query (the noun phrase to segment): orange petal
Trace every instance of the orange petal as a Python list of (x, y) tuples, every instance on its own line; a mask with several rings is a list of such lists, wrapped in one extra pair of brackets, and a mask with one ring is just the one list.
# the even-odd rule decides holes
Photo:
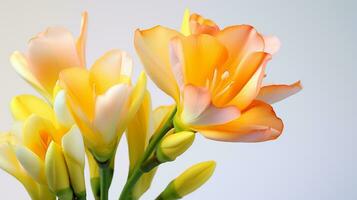
[(86, 69), (80, 68), (68, 68), (70, 69), (63, 70), (60, 75), (60, 79), (61, 85), (66, 91), (70, 101), (68, 102), (73, 105), (70, 105), (73, 111), (77, 111), (79, 109), (86, 117), (89, 121), (93, 121), (94, 115), (95, 95), (89, 79), (90, 74)]
[(199, 35), (192, 35), (188, 37), (180, 38), (173, 38), (171, 45), (177, 45), (177, 51), (181, 50), (182, 56), (178, 56), (178, 59), (181, 59), (180, 63), (182, 63), (185, 84), (190, 84), (201, 87), (206, 86), (208, 80), (212, 79), (214, 70), (218, 67), (222, 66), (226, 60), (228, 55), (226, 49), (215, 37), (204, 34)]
[(196, 128), (196, 130), (206, 137), (213, 140), (225, 141), (232, 142), (260, 142), (275, 139), (282, 133), (283, 127), (283, 123), (280, 118), (278, 118), (270, 105), (258, 101), (254, 101), (238, 118), (228, 123), (221, 125), (208, 127)]
[[(132, 65), (132, 60), (127, 53), (119, 50), (111, 50), (105, 54), (94, 63), (90, 71), (90, 80), (95, 86), (96, 94), (99, 95), (104, 94), (107, 90), (113, 86), (122, 82), (126, 79), (126, 80), (130, 80), (130, 76)], [(124, 74), (123, 76), (124, 71), (128, 71), (129, 74)], [(129, 75), (129, 77), (126, 76)]]
[(243, 110), (255, 99), (258, 94), (260, 90), (265, 73), (265, 70), (266, 64), (270, 58), (270, 56), (269, 55), (266, 59), (255, 73), (251, 78), (240, 91), (232, 100), (229, 104), (229, 105), (233, 105), (237, 107), (241, 110)]
[(248, 56), (241, 62), (237, 68), (235, 73), (231, 75), (227, 78), (221, 81), (219, 87), (216, 87), (213, 94), (213, 101), (214, 105), (219, 106), (223, 106), (230, 102), (235, 96), (239, 94), (246, 84), (249, 82), (260, 67), (265, 66), (266, 62), (271, 58), (270, 54), (263, 52), (254, 52)]
[(190, 26), (191, 34), (205, 34), (214, 35), (219, 32), (219, 28), (216, 24), (216, 23), (209, 19), (207, 19), (198, 14), (195, 13), (190, 16)]
[(179, 93), (175, 78), (171, 69), (169, 51), (169, 43), (172, 38), (176, 36), (182, 36), (179, 32), (161, 26), (157, 26), (147, 30), (137, 30), (135, 33), (135, 40), (134, 42), (136, 50), (143, 64), (146, 71), (151, 78), (159, 88), (172, 97), (177, 101), (179, 100)]
[(251, 26), (247, 25), (239, 25), (235, 26), (228, 27), (220, 31), (216, 36), (221, 43), (225, 45), (229, 53), (229, 58), (226, 64), (226, 68), (229, 69), (230, 74), (234, 74), (235, 71), (239, 69), (239, 64), (244, 61), (246, 57), (254, 52), (264, 51), (264, 40), (262, 36)]
[(88, 24), (88, 14), (86, 11), (82, 13), (82, 18), (80, 32), (78, 39), (77, 37), (76, 46), (77, 50), (79, 58), (80, 58), (81, 66), (84, 67), (86, 66), (86, 57), (85, 52), (87, 36)]
[(271, 85), (265, 86), (261, 88), (259, 93), (257, 97), (255, 98), (258, 100), (260, 100), (270, 104), (280, 101), (299, 92), (302, 88), (301, 82), (299, 81), (296, 82), (290, 85)]

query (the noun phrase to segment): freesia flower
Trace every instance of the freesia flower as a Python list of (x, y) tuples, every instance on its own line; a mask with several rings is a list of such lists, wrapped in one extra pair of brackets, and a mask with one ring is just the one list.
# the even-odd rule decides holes
[(135, 34), (135, 47), (148, 74), (160, 89), (172, 97), (176, 102), (178, 109), (175, 121), (176, 128), (181, 129), (198, 131), (206, 137), (211, 139), (225, 141), (256, 142), (274, 139), (280, 135), (283, 129), (282, 120), (278, 118), (269, 104), (274, 103), (296, 93), (301, 89), (300, 82), (290, 85), (278, 85), (262, 86), (262, 82), (265, 75), (265, 68), (267, 63), (278, 50), (280, 46), (279, 40), (273, 36), (264, 36), (257, 32), (251, 25), (235, 25), (221, 29), (212, 20), (206, 19), (197, 14), (190, 15), (186, 11), (180, 32), (164, 27), (158, 26), (145, 30), (137, 30)]
[[(62, 103), (65, 100), (64, 91), (62, 90), (57, 93), (55, 98), (53, 107), (45, 101), (37, 97), (30, 95), (21, 95), (14, 97), (11, 103), (11, 111), (16, 122), (14, 128), (17, 137), (19, 141), (16, 145), (15, 151), (17, 159), (25, 171), (42, 187), (49, 186), (54, 193), (64, 195), (66, 190), (66, 195), (72, 194), (72, 187), (77, 195), (85, 196), (84, 177), (84, 147), (80, 132), (77, 129), (69, 115), (68, 107)], [(61, 179), (55, 177), (60, 175)]]
[(87, 28), (87, 14), (85, 11), (82, 16), (82, 23), (79, 36), (76, 40), (67, 29), (59, 27), (51, 27), (33, 37), (29, 42), (27, 52), (23, 53), (16, 51), (12, 54), (10, 60), (13, 66), (19, 75), (30, 84), (45, 97), (52, 101), (54, 97), (54, 90), (60, 71), (67, 68), (74, 67), (85, 67), (85, 48)]
[(69, 106), (73, 117), (81, 131), (83, 135), (84, 141), (87, 147), (99, 162), (106, 162), (112, 157), (115, 151), (118, 141), (125, 129), (128, 122), (134, 115), (138, 109), (144, 96), (146, 84), (146, 76), (142, 73), (139, 78), (138, 83), (133, 87), (130, 80), (132, 68), (132, 60), (125, 52), (118, 50), (112, 50), (105, 54), (93, 64), (90, 70), (79, 68), (71, 68), (63, 70), (60, 75), (60, 85), (65, 89)]

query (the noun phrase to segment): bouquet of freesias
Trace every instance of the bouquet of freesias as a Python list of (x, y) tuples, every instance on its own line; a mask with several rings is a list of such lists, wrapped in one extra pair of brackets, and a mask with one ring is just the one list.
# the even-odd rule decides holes
[[(125, 133), (128, 145), (130, 164), (126, 183), (119, 198), (121, 200), (137, 200), (148, 190), (160, 164), (173, 161), (192, 146), (196, 132), (209, 139), (228, 142), (261, 142), (276, 139), (283, 132), (283, 121), (276, 116), (271, 104), (290, 96), (301, 90), (300, 81), (290, 85), (263, 85), (267, 63), (278, 50), (280, 46), (279, 40), (273, 36), (264, 36), (248, 25), (234, 25), (222, 29), (212, 21), (197, 14), (191, 14), (186, 9), (180, 31), (160, 26), (144, 30), (135, 30), (134, 45), (145, 69), (134, 84), (131, 80), (133, 62), (129, 55), (121, 50), (110, 50), (88, 67), (86, 61), (87, 13), (83, 13), (79, 36), (75, 38), (66, 28), (51, 27), (31, 38), (26, 53), (15, 51), (11, 56), (10, 61), (16, 71), (23, 79), (37, 90), (42, 97), (30, 95), (20, 95), (13, 98), (10, 105), (14, 121), (11, 129), (0, 135), (0, 167), (21, 182), (33, 200), (58, 200), (87, 199), (84, 171), (85, 159), (88, 158), (91, 188), (96, 200), (106, 200), (113, 176), (116, 151), (119, 142)], [(169, 183), (164, 191), (158, 195), (156, 199), (167, 200), (182, 198), (202, 186), (212, 175), (216, 165), (214, 161), (206, 161), (191, 166)], [(150, 92), (146, 88), (147, 74), (157, 86), (174, 100), (174, 104), (152, 109)]]

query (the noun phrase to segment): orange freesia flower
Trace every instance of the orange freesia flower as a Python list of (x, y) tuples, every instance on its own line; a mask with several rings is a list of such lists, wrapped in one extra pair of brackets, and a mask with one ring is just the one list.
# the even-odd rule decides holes
[(85, 67), (85, 48), (87, 28), (87, 14), (85, 11), (82, 16), (82, 21), (81, 30), (78, 38), (75, 40), (72, 34), (67, 29), (59, 27), (51, 27), (46, 29), (45, 31), (38, 34), (29, 41), (27, 52), (24, 54), (20, 52), (16, 51), (11, 55), (10, 60), (13, 66), (19, 75), (50, 101), (52, 101), (55, 95), (54, 89), (60, 72), (64, 69), (71, 67)]
[(281, 100), (297, 92), (301, 89), (300, 81), (290, 85), (276, 85), (262, 86), (262, 82), (265, 75), (265, 68), (267, 63), (278, 50), (280, 46), (279, 40), (273, 36), (264, 36), (257, 32), (251, 25), (235, 25), (221, 29), (212, 20), (206, 19), (199, 15), (186, 12), (184, 18), (180, 32), (161, 26), (157, 26), (147, 30), (137, 30), (135, 34), (135, 47), (147, 72), (157, 86), (177, 101), (178, 111), (175, 119), (176, 127), (198, 131), (206, 137), (215, 140), (249, 142), (259, 142), (277, 138), (283, 130), (283, 121), (277, 117), (270, 104)]

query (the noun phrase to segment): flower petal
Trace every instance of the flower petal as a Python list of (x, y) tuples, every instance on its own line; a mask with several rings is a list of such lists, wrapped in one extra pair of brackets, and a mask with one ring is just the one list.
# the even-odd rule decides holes
[(266, 61), (270, 59), (271, 55), (267, 53), (263, 52), (254, 52), (241, 62), (238, 67), (234, 74), (230, 75), (225, 79), (221, 81), (220, 87), (216, 87), (212, 98), (213, 104), (219, 107), (225, 105), (231, 101), (243, 88), (252, 78), (259, 68), (266, 65)]
[(143, 64), (146, 71), (151, 78), (159, 88), (172, 97), (177, 101), (179, 100), (179, 93), (178, 89), (170, 64), (169, 47), (169, 43), (172, 38), (176, 36), (182, 36), (179, 32), (161, 26), (157, 26), (147, 30), (137, 30), (135, 33), (135, 40), (134, 42), (136, 50)]
[(183, 98), (183, 109), (181, 117), (185, 124), (186, 123), (190, 123), (194, 121), (198, 118), (205, 109), (210, 105), (211, 101), (211, 96), (208, 90), (209, 89), (197, 87), (190, 85), (186, 85), (184, 89)]
[(29, 149), (23, 146), (17, 146), (16, 149), (16, 156), (19, 161), (21, 165), (27, 172), (31, 177), (41, 184), (47, 184), (45, 173), (45, 166), (44, 161)]
[(190, 17), (190, 13), (189, 9), (185, 9), (183, 18), (181, 26), (181, 32), (184, 36), (188, 36), (191, 34), (190, 25), (190, 21), (189, 23)]
[(54, 123), (56, 122), (55, 117), (53, 110), (49, 104), (48, 104), (43, 100), (35, 96), (31, 95), (21, 95), (14, 97), (11, 101), (10, 106), (13, 117), (16, 121), (25, 121), (30, 115), (35, 114), (47, 119)]
[(290, 85), (271, 85), (265, 86), (261, 88), (259, 93), (256, 99), (259, 100), (263, 101), (267, 103), (272, 104), (282, 100), (297, 93), (298, 92), (302, 89), (302, 86), (300, 81), (298, 81)]
[(51, 99), (51, 95), (45, 89), (32, 73), (29, 68), (29, 64), (27, 58), (21, 53), (17, 51), (14, 51), (10, 57), (10, 61), (16, 72), (27, 82), (33, 87), (42, 95), (47, 98)]
[(39, 34), (35, 37), (30, 40), (27, 54), (29, 62), (29, 68), (31, 72), (46, 90), (48, 93), (52, 94), (52, 91), (58, 79), (59, 73), (64, 69), (71, 67), (77, 67), (81, 66), (81, 65), (76, 48), (74, 39), (72, 35), (67, 29), (61, 28), (55, 27), (57, 28), (48, 28), (46, 31)]
[(136, 163), (140, 158), (142, 156), (149, 141), (150, 135), (152, 131), (151, 128), (151, 111), (152, 113), (151, 106), (151, 98), (149, 92), (146, 92), (146, 94), (139, 109), (133, 119), (129, 122), (126, 134), (128, 145), (129, 156), (130, 164), (130, 172), (134, 168)]
[(265, 70), (266, 64), (270, 58), (271, 57), (267, 57), (267, 59), (262, 64), (251, 78), (241, 90), (231, 101), (228, 105), (233, 105), (237, 107), (241, 110), (243, 110), (255, 99), (258, 94), (260, 90), (265, 73)]
[(90, 76), (89, 72), (85, 69), (79, 68), (68, 68), (70, 69), (63, 70), (60, 75), (60, 82), (62, 87), (66, 90), (67, 96), (69, 99), (69, 103), (72, 108), (70, 109), (78, 114), (78, 110), (84, 114), (89, 121), (93, 121), (94, 116), (95, 94), (91, 85), (90, 80)]
[(207, 19), (198, 14), (195, 13), (190, 16), (190, 26), (191, 34), (205, 34), (214, 35), (218, 33), (220, 29), (219, 28), (216, 24), (216, 23), (209, 19)]
[(90, 71), (90, 78), (91, 82), (95, 85), (96, 94), (98, 95), (103, 94), (110, 88), (115, 85), (121, 83), (129, 83), (130, 79), (132, 64), (132, 60), (126, 52), (118, 50), (111, 50), (105, 54), (99, 59), (95, 62)]
[(80, 32), (78, 39), (77, 37), (76, 46), (77, 50), (80, 61), (80, 66), (85, 67), (86, 65), (86, 57), (85, 52), (87, 36), (88, 22), (88, 14), (86, 11), (82, 13), (82, 18)]
[(127, 103), (131, 89), (130, 85), (124, 84), (119, 84), (110, 88), (107, 92), (102, 95), (98, 96), (96, 101), (95, 112), (96, 113), (95, 118), (93, 122), (94, 127), (96, 128), (103, 138), (106, 143), (114, 143), (112, 141), (117, 139), (118, 130), (117, 129), (117, 125), (121, 119), (124, 114), (127, 114), (122, 112), (125, 111), (125, 107)]
[(191, 84), (195, 86), (206, 86), (207, 80), (211, 80), (214, 72), (216, 68), (222, 66), (226, 60), (228, 55), (226, 48), (214, 37), (206, 34), (202, 34), (200, 35), (192, 35), (188, 37), (181, 38), (177, 37), (172, 40), (171, 43), (176, 51), (177, 57), (180, 61), (183, 71), (185, 84)]
[(208, 127), (196, 128), (201, 134), (210, 139), (215, 140), (231, 142), (259, 142), (276, 139), (281, 134), (283, 129), (283, 125), (282, 120), (278, 118), (270, 105), (264, 103), (259, 101), (255, 101), (242, 113), (240, 117), (226, 124), (216, 126)]
[(219, 41), (226, 46), (229, 53), (229, 58), (226, 64), (226, 68), (229, 69), (230, 74), (234, 74), (234, 71), (239, 70), (240, 67), (239, 64), (244, 61), (246, 57), (254, 52), (264, 51), (264, 41), (262, 37), (252, 26), (246, 25), (237, 25), (235, 26), (227, 27), (219, 32), (216, 36)]
[(265, 46), (264, 47), (264, 51), (272, 55), (273, 55), (278, 52), (279, 48), (280, 50), (281, 43), (279, 39), (277, 37), (273, 36), (263, 36)]
[(69, 128), (74, 124), (74, 120), (69, 110), (66, 100), (66, 93), (64, 90), (60, 90), (57, 94), (55, 98), (53, 108), (55, 112), (56, 118), (58, 123), (62, 126)]
[(85, 150), (83, 142), (83, 139), (80, 131), (76, 125), (74, 125), (68, 132), (67, 134), (63, 136), (62, 141), (62, 146), (65, 157), (69, 156), (70, 158), (74, 160), (82, 166), (86, 165), (85, 164)]

